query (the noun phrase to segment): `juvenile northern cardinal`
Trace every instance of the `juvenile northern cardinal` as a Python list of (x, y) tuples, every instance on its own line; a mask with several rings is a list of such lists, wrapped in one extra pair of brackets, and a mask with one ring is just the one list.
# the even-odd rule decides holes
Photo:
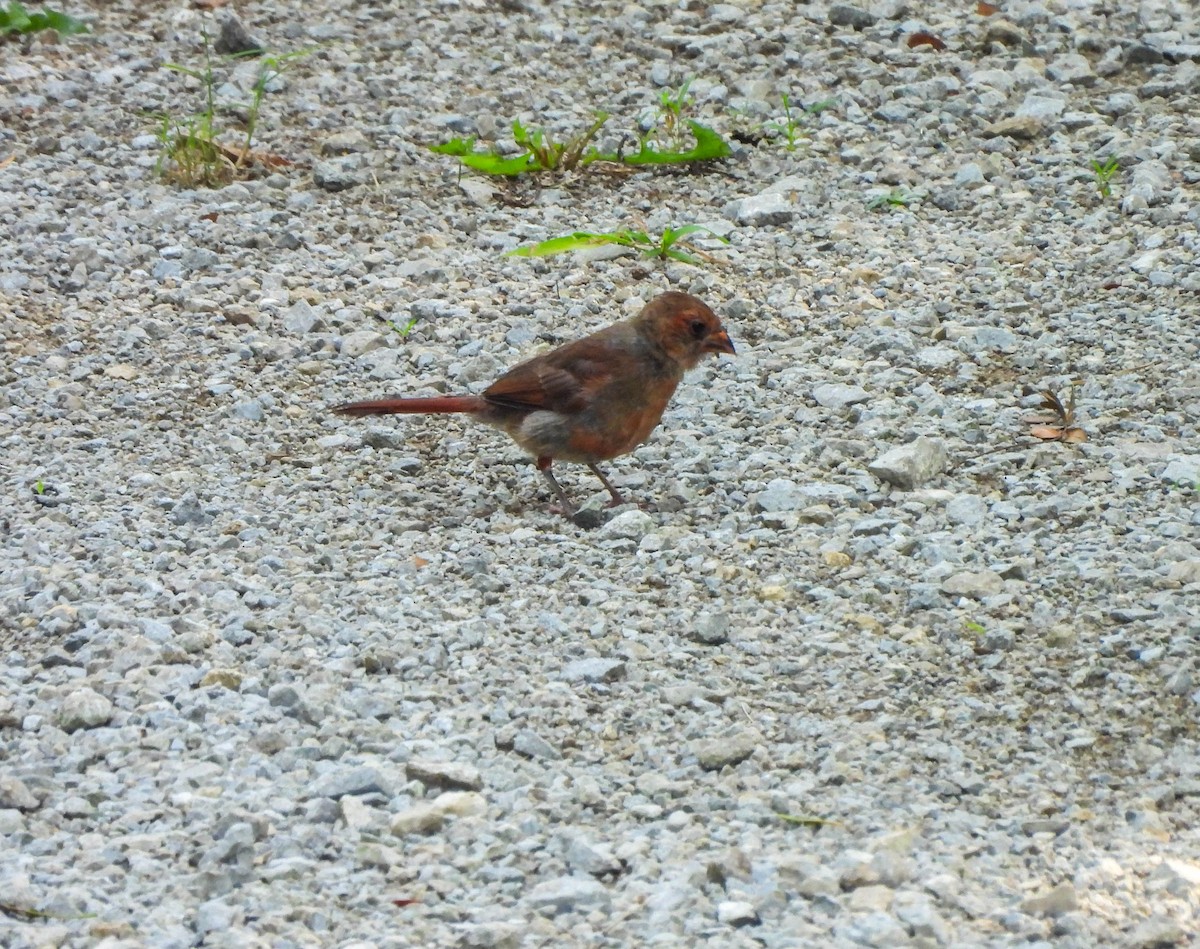
[(630, 452), (652, 434), (683, 375), (707, 354), (736, 353), (729, 336), (712, 310), (695, 296), (672, 290), (655, 297), (634, 317), (514, 366), (481, 394), (420, 398), (389, 398), (343, 404), (333, 411), (354, 416), (386, 414), (465, 413), (508, 434), (518, 445), (536, 457), (537, 468), (545, 475), (569, 516), (573, 507), (550, 469), (555, 460), (583, 463), (601, 480), (616, 505), (624, 500), (596, 463)]

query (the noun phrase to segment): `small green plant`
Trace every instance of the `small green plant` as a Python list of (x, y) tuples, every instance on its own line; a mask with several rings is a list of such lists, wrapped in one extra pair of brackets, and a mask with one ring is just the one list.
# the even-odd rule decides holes
[(597, 161), (633, 166), (664, 164), (682, 164), (726, 158), (732, 151), (717, 132), (697, 122), (689, 121), (689, 127), (695, 137), (695, 146), (685, 151), (660, 151), (643, 139), (639, 144), (639, 150), (631, 155), (620, 152), (603, 153), (589, 145), (607, 118), (602, 112), (592, 126), (561, 144), (551, 142), (543, 130), (530, 131), (518, 122), (513, 125), (514, 139), (525, 151), (517, 157), (505, 156), (495, 151), (480, 151), (475, 148), (476, 138), (456, 138), (438, 145), (430, 146), (431, 151), (455, 157), (465, 166), (491, 175), (506, 176), (580, 168)]
[(784, 112), (783, 121), (769, 121), (764, 124), (764, 128), (782, 136), (787, 150), (794, 151), (800, 139), (807, 137), (807, 119), (818, 115), (835, 104), (835, 100), (831, 98), (810, 104), (796, 112), (792, 109), (789, 95), (783, 92), (781, 99)]
[(695, 99), (688, 92), (692, 79), (688, 79), (675, 90), (665, 89), (660, 93), (659, 106), (659, 119), (664, 133), (665, 141), (676, 150), (680, 150), (684, 143), (684, 134), (685, 124), (684, 113)]
[(0, 7), (0, 37), (12, 34), (27, 35), (46, 30), (54, 30), (62, 36), (80, 35), (90, 32), (89, 28), (81, 21), (64, 13), (46, 8), (39, 13), (29, 13), (22, 4), (13, 0), (6, 7)]
[(965, 621), (964, 625), (967, 631), (978, 637), (984, 635), (986, 632), (986, 627), (979, 623), (971, 621)]
[(399, 335), (402, 339), (406, 338), (419, 321), (419, 316), (412, 316), (408, 321), (401, 326), (395, 321), (390, 320), (386, 321), (388, 326)]
[[(516, 176), (523, 174), (575, 170), (599, 161), (630, 167), (653, 165), (686, 164), (726, 158), (732, 153), (730, 147), (718, 133), (697, 121), (683, 118), (683, 112), (690, 99), (687, 92), (688, 82), (677, 90), (664, 92), (661, 97), (661, 125), (670, 132), (651, 145), (649, 134), (637, 137), (637, 152), (626, 153), (623, 147), (611, 152), (601, 152), (592, 142), (610, 117), (607, 113), (598, 112), (592, 124), (561, 143), (554, 142), (545, 130), (527, 128), (519, 120), (512, 122), (513, 139), (522, 152), (515, 156), (502, 154), (495, 149), (478, 150), (476, 137), (458, 138), (430, 146), (431, 151), (457, 158), (463, 166), (491, 175)], [(687, 133), (695, 142), (689, 146)]]
[(493, 175), (511, 176), (532, 172), (564, 170), (568, 171), (597, 159), (598, 153), (591, 142), (609, 118), (608, 113), (599, 112), (592, 124), (561, 143), (553, 141), (544, 129), (528, 129), (518, 120), (514, 120), (512, 127), (514, 142), (525, 151), (517, 157), (506, 157), (494, 151), (475, 151), (475, 137), (466, 139), (456, 138), (440, 145), (431, 146), (432, 151), (457, 157), (463, 165)]
[(685, 164), (695, 162), (710, 161), (728, 157), (731, 153), (731, 148), (719, 134), (712, 129), (694, 120), (687, 120), (686, 124), (695, 139), (695, 145), (689, 150), (661, 150), (653, 148), (644, 138), (640, 143), (639, 152), (629, 155), (619, 153), (603, 156), (604, 160), (613, 161), (632, 166), (664, 164)]
[(1112, 194), (1111, 184), (1120, 169), (1119, 163), (1115, 157), (1111, 156), (1102, 162), (1098, 159), (1093, 159), (1090, 164), (1094, 175), (1094, 179), (1099, 195), (1107, 200)]
[(43, 481), (40, 479), (34, 483), (33, 489), (35, 493), (40, 496), (45, 494), (46, 487)]
[[(165, 113), (158, 115), (159, 125), (157, 133), (160, 149), (157, 171), (165, 179), (186, 187), (218, 187), (246, 174), (251, 166), (281, 167), (292, 163), (281, 157), (253, 151), (252, 147), (258, 128), (265, 96), (271, 83), (282, 75), (297, 59), (309, 55), (315, 47), (284, 54), (263, 56), (252, 88), (250, 101), (239, 105), (245, 114), (240, 146), (234, 146), (221, 141), (222, 130), (218, 126), (219, 105), (216, 98), (217, 70), (207, 34), (204, 34), (203, 63), (197, 68), (174, 63), (164, 63), (164, 68), (196, 80), (201, 87), (202, 108), (194, 114), (181, 118)], [(254, 51), (219, 58), (226, 62), (257, 55)]]
[(896, 187), (885, 193), (878, 194), (868, 200), (866, 205), (869, 211), (889, 207), (905, 207), (915, 200), (916, 196), (902, 188)]
[(634, 230), (622, 230), (604, 233), (577, 232), (506, 252), (506, 256), (533, 257), (548, 256), (603, 245), (617, 245), (638, 249), (644, 258), (672, 259), (698, 266), (702, 265), (701, 257), (712, 262), (712, 257), (700, 251), (689, 252), (675, 246), (682, 239), (699, 232), (703, 232), (724, 243), (730, 243), (727, 239), (700, 225), (691, 224), (676, 228), (666, 228), (657, 240), (644, 231)]

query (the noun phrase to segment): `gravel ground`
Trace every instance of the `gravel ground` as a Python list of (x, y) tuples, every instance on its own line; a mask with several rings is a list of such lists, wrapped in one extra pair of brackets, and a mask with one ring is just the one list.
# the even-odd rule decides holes
[[(0, 177), (0, 475), (0, 942), (7, 946), (915, 947), (1196, 945), (1200, 940), (1200, 675), (1200, 368), (1196, 312), (1200, 283), (1200, 20), (1186, 0), (1008, 0), (989, 18), (969, 4), (393, 2), (241, 3), (250, 34), (276, 52), (320, 45), (267, 90), (257, 141), (298, 165), (216, 190), (184, 190), (160, 181), (152, 111), (197, 109), (198, 87), (162, 64), (200, 65), (205, 12), (118, 0), (86, 8), (93, 37), (0, 44)], [(510, 363), (619, 319), (671, 286), (698, 294), (722, 315), (739, 349), (688, 378), (651, 443), (609, 467), (617, 484), (638, 500), (588, 531), (554, 516), (533, 465), (501, 435), (459, 418), (341, 419), (326, 407), (355, 397), (479, 390)], [(513, 117), (568, 135), (600, 107), (612, 113), (604, 145), (649, 121), (660, 92), (691, 78), (692, 114), (738, 143), (722, 166), (692, 173), (576, 174), (508, 183), (465, 172), (423, 146), (461, 133), (504, 144)], [(700, 268), (601, 253), (528, 261), (501, 252), (568, 231), (702, 223), (732, 243), (699, 242), (719, 262)], [(1075, 387), (1085, 444), (1039, 442), (1028, 433), (1040, 390)], [(761, 127), (780, 116), (780, 92), (803, 104), (832, 99), (793, 152)], [(245, 101), (257, 66), (218, 69), (221, 100)], [(565, 487), (597, 506), (606, 495), (583, 468), (561, 466)], [(1112, 155), (1122, 166), (1105, 198), (1089, 165)], [(945, 52), (905, 41), (923, 29), (946, 41)]]

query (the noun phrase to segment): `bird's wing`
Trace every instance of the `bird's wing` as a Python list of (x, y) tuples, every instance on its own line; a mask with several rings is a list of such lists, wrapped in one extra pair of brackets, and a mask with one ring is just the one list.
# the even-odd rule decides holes
[(483, 393), (483, 399), (492, 404), (517, 409), (544, 410), (573, 415), (587, 407), (591, 396), (612, 377), (612, 360), (600, 358), (601, 352), (589, 352), (589, 347), (578, 345), (590, 340), (582, 340), (541, 357), (537, 357), (515, 367), (501, 377)]

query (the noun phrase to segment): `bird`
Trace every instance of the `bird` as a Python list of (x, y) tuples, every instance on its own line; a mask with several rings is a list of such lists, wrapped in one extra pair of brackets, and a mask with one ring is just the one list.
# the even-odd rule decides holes
[(570, 519), (573, 505), (551, 469), (555, 461), (585, 464), (600, 480), (617, 506), (626, 501), (597, 464), (628, 453), (646, 441), (658, 424), (683, 375), (710, 354), (735, 354), (735, 347), (717, 315), (700, 299), (684, 292), (668, 291), (655, 296), (631, 319), (621, 321), (514, 366), (478, 395), (453, 395), (429, 397), (392, 397), (341, 404), (331, 410), (346, 417), (397, 414), (464, 414), (504, 432), (531, 455), (561, 503), (562, 513)]

